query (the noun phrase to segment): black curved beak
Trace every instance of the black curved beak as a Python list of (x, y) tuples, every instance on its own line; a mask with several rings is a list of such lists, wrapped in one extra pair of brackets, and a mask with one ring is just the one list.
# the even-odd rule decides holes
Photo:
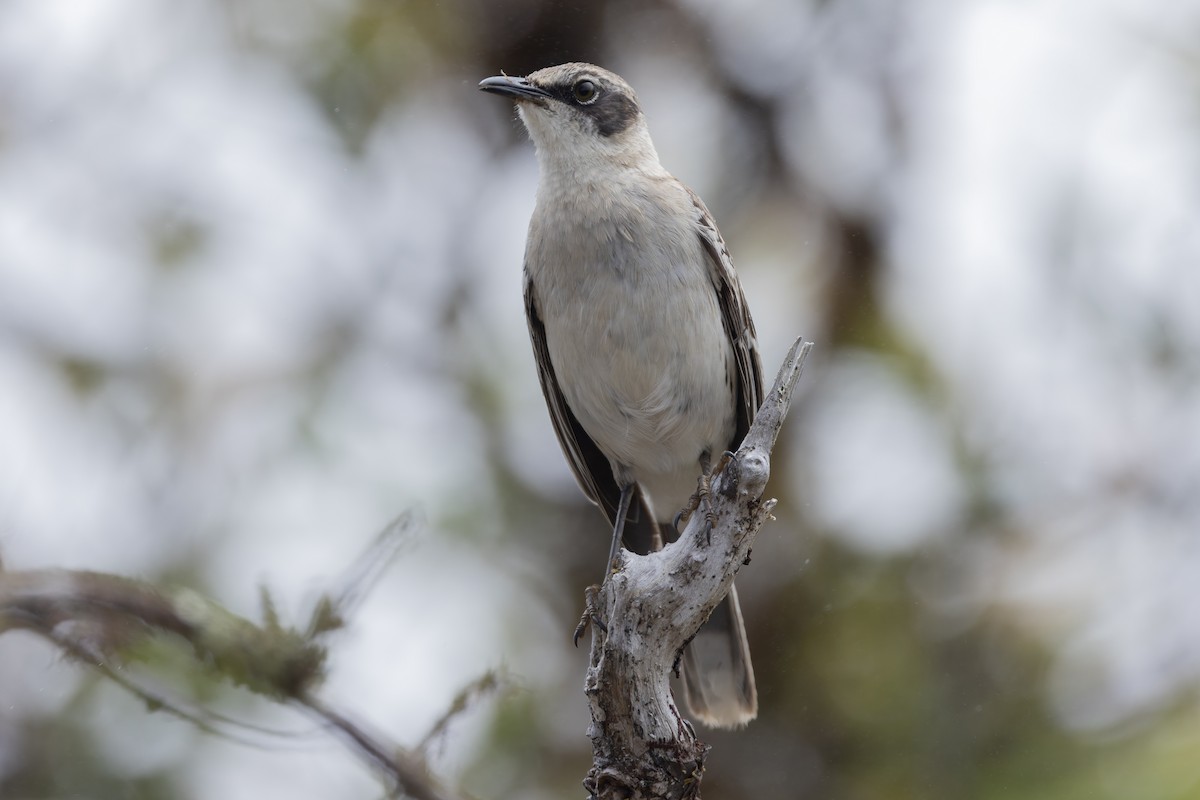
[(552, 97), (548, 92), (533, 84), (523, 77), (502, 76), (487, 77), (479, 83), (479, 89), (486, 92), (508, 96), (515, 100), (526, 100), (542, 103)]

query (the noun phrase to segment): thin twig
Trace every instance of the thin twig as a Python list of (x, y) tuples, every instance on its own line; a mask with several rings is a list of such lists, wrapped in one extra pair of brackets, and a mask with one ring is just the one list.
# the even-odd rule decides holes
[(430, 775), (423, 761), (404, 750), (384, 745), (380, 736), (367, 733), (361, 724), (353, 722), (346, 716), (313, 697), (296, 698), (296, 703), (305, 708), (327, 723), (335, 732), (350, 742), (382, 771), (395, 781), (397, 789), (415, 800), (463, 800), (462, 796), (449, 793)]

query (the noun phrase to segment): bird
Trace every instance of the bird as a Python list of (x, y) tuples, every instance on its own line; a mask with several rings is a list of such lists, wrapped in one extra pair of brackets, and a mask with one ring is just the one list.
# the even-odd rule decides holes
[[(524, 257), (523, 296), (537, 372), (558, 440), (584, 495), (602, 510), (614, 532), (609, 564), (620, 545), (642, 555), (677, 539), (679, 512), (703, 502), (711, 461), (741, 443), (763, 397), (763, 379), (755, 328), (726, 244), (702, 199), (661, 165), (636, 93), (621, 76), (592, 64), (577, 62), (548, 67), (519, 78), (503, 74), (480, 81), (479, 89), (512, 99), (534, 145), (539, 171), (535, 207), (529, 226)], [(737, 728), (756, 718), (758, 707), (756, 683), (736, 588), (732, 587), (684, 651), (680, 663), (685, 702), (693, 718), (712, 728)]]

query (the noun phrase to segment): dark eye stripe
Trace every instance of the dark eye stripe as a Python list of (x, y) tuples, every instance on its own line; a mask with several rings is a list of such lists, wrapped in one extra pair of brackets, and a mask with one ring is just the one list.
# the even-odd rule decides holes
[(545, 88), (557, 99), (595, 120), (599, 134), (608, 137), (624, 131), (636, 118), (640, 112), (637, 103), (623, 92), (606, 87), (598, 81), (590, 79), (595, 85), (598, 94), (595, 100), (589, 103), (579, 103), (575, 97), (575, 87), (579, 84), (578, 80)]

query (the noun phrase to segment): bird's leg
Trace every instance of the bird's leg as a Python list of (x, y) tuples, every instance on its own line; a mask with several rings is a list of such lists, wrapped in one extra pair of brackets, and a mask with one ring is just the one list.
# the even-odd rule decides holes
[(635, 483), (631, 482), (620, 488), (620, 493), (609, 556), (606, 564), (605, 581), (612, 570), (612, 563), (622, 543), (623, 533), (631, 502), (632, 495)]
[(709, 492), (708, 475), (709, 452), (705, 450), (700, 454), (699, 461), (701, 472), (696, 491), (691, 495), (686, 505), (673, 517), (673, 524), (677, 532), (681, 534), (688, 521), (699, 507), (702, 500), (706, 499)]
[(701, 470), (696, 491), (691, 497), (687, 506), (677, 514), (674, 520), (677, 529), (681, 530), (680, 524), (687, 521), (694, 512), (700, 508), (704, 507), (706, 537), (711, 544), (711, 532), (715, 524), (715, 519), (712, 509), (710, 497), (711, 493), (711, 479), (714, 474), (723, 468), (734, 455), (726, 450), (715, 470), (712, 468), (710, 451), (704, 450), (698, 459)]
[(698, 499), (698, 507), (704, 507), (706, 539), (707, 543), (711, 545), (711, 532), (715, 522), (715, 518), (712, 509), (710, 496), (711, 492), (711, 479), (712, 473), (710, 452), (706, 450), (700, 454), (699, 463), (702, 471), (698, 481), (697, 495)]
[[(609, 556), (607, 561), (605, 574), (601, 584), (607, 580), (612, 570), (612, 565), (623, 539), (623, 533), (635, 484), (631, 482), (621, 488)], [(599, 617), (596, 606), (597, 595), (600, 585), (592, 585), (585, 590), (585, 608), (573, 635), (575, 646), (593, 621), (601, 631), (607, 631), (607, 627)]]

